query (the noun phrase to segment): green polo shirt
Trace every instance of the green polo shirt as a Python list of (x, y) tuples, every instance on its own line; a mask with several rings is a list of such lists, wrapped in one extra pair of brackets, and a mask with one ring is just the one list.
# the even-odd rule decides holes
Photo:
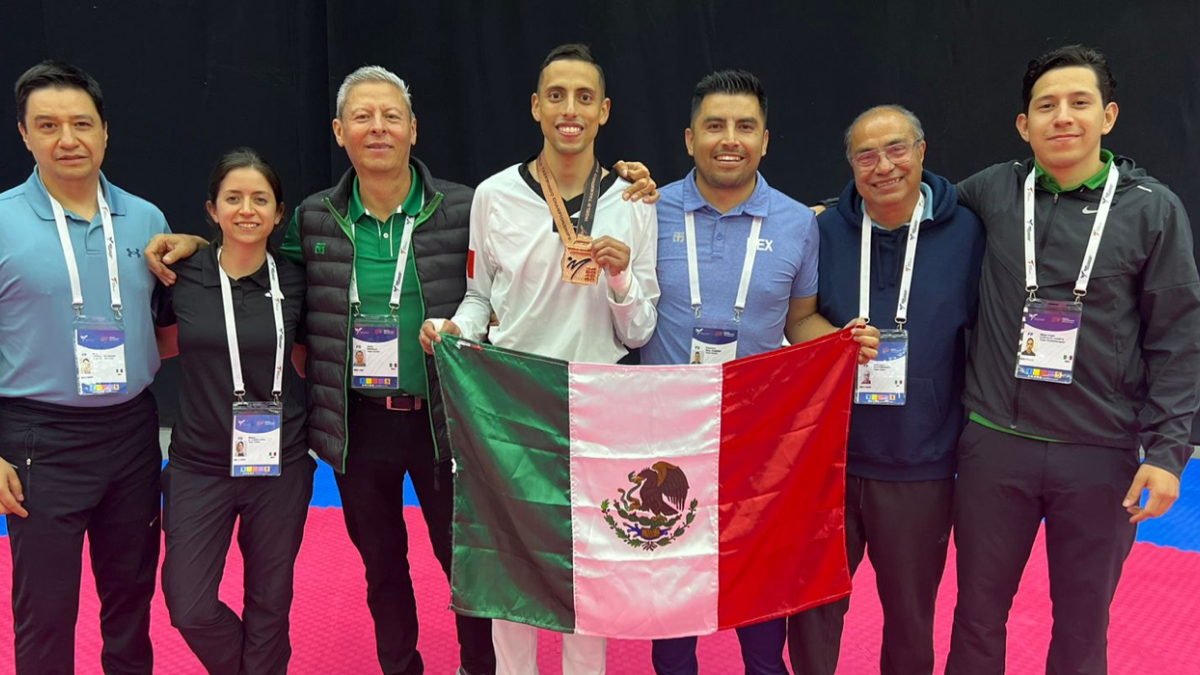
[[(1102, 187), (1107, 179), (1109, 171), (1113, 163), (1113, 155), (1109, 150), (1101, 149), (1099, 158), (1105, 163), (1102, 169), (1091, 177), (1079, 184), (1065, 188), (1060, 186), (1055, 178), (1035, 159), (1035, 170), (1039, 184), (1045, 189), (1055, 194), (1072, 191), (1084, 187), (1091, 189), (1098, 189)], [(993, 422), (974, 412), (970, 412), (968, 419), (990, 429), (1034, 440), (1046, 442), (1068, 442), (1063, 440), (1043, 437), (1016, 431)]]
[(1072, 191), (1084, 187), (1091, 189), (1099, 189), (1104, 185), (1113, 162), (1114, 156), (1109, 150), (1100, 149), (1100, 159), (1105, 163), (1100, 171), (1081, 183), (1067, 187), (1060, 186), (1055, 178), (1035, 159), (1035, 169), (1039, 184), (1045, 189), (1055, 194)]
[[(360, 314), (386, 314), (390, 312), (390, 297), (406, 216), (418, 216), (414, 226), (418, 228), (425, 219), (421, 217), (424, 194), (422, 182), (416, 170), (412, 169), (412, 186), (401, 207), (403, 214), (393, 213), (383, 220), (367, 212), (361, 200), (358, 181), (356, 176), (345, 220), (354, 224), (355, 267), (361, 304)], [(418, 336), (425, 317), (425, 309), (416, 270), (415, 256), (410, 249), (402, 286), (398, 313), (399, 327), (399, 390), (361, 390), (362, 395), (381, 396), (407, 394), (428, 397), (428, 382), (425, 369), (424, 353), (420, 345)], [(294, 215), (281, 249), (282, 255), (302, 263), (298, 218)]]

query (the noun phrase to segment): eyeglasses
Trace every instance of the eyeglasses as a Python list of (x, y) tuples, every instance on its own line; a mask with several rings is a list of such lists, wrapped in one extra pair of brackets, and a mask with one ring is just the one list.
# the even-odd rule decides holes
[[(924, 139), (919, 139), (912, 144), (899, 143), (886, 146), (881, 150), (892, 164), (903, 164), (909, 162), (912, 156), (912, 152)], [(879, 162), (881, 158), (881, 151), (872, 150), (857, 154), (851, 158), (852, 164), (858, 168), (865, 170), (873, 169)]]

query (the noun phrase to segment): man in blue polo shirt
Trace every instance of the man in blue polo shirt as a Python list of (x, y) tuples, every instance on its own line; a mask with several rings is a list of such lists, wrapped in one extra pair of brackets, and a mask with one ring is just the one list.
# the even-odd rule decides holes
[(159, 551), (159, 473), (161, 465), (156, 402), (147, 388), (159, 367), (151, 310), (156, 283), (140, 253), (151, 237), (169, 230), (159, 209), (115, 186), (100, 171), (108, 138), (102, 94), (96, 81), (75, 66), (48, 60), (26, 71), (16, 83), (18, 128), (37, 165), (28, 181), (0, 195), (0, 436), (0, 513), (6, 513), (12, 551), (16, 673), (74, 673), (74, 636), (78, 608), (83, 537), (87, 533), (101, 607), (102, 665), (106, 673), (152, 673), (149, 615)]
[[(663, 188), (658, 210), (658, 278), (661, 290), (657, 331), (641, 353), (642, 364), (718, 363), (779, 348), (785, 337), (793, 344), (834, 332), (835, 328), (817, 313), (818, 229), (812, 211), (769, 186), (757, 169), (770, 141), (766, 127), (767, 97), (757, 77), (745, 71), (719, 71), (700, 80), (693, 93), (690, 127), (685, 130), (685, 142), (696, 167), (687, 177)], [(786, 675), (783, 650), (787, 630), (784, 618), (737, 629), (747, 675)], [(652, 659), (657, 675), (696, 675), (695, 637), (653, 641)], [(874, 356), (878, 333), (873, 327), (855, 331), (866, 359)]]

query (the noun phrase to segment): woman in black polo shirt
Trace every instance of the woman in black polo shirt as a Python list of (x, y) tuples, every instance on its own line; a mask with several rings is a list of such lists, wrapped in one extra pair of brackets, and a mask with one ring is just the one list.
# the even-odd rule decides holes
[[(268, 237), (284, 213), (281, 184), (275, 171), (252, 150), (242, 149), (226, 154), (216, 166), (208, 190), (207, 212), (219, 230), (212, 246), (173, 266), (177, 276), (170, 303), (157, 316), (160, 326), (177, 325), (181, 371), (179, 417), (173, 430), (169, 463), (162, 475), (166, 547), (161, 583), (172, 622), (210, 674), (285, 673), (291, 650), (288, 636), (294, 562), (299, 549), (312, 491), (315, 463), (307, 454), (304, 407), (290, 395), (297, 375), (285, 362), (293, 355), (303, 359), (303, 346), (292, 346), (303, 323), (306, 282), (303, 268), (269, 252)], [(235, 523), (239, 521), (238, 542), (245, 564), (244, 608), (241, 618), (219, 599), (218, 590)]]

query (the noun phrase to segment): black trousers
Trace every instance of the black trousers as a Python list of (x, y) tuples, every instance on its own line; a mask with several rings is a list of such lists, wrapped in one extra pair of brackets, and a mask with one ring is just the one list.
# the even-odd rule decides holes
[(84, 533), (89, 539), (92, 567), (101, 604), (102, 667), (107, 674), (151, 674), (154, 664), (149, 632), (150, 602), (153, 595), (159, 550), (159, 471), (161, 466), (156, 401), (148, 391), (128, 402), (103, 408), (72, 408), (16, 399), (0, 400), (0, 457), (18, 467), (29, 517), (7, 516), (13, 562), (13, 602), (16, 672), (20, 675), (73, 674)]
[[(876, 572), (876, 583), (884, 617), (880, 675), (931, 675), (934, 665), (933, 630), (936, 597), (946, 561), (954, 493), (954, 479), (913, 482), (881, 481), (847, 476), (846, 532), (847, 554), (852, 576), (866, 553)], [(790, 661), (795, 675), (834, 675), (838, 662), (845, 615), (849, 607), (850, 597), (788, 617), (788, 640)]]
[[(406, 471), (412, 479), (435, 554), (448, 579), (451, 559), (451, 530), (453, 511), (453, 476), (448, 462), (436, 464), (429, 416), (425, 409), (404, 412), (357, 400), (355, 394), (350, 394), (348, 454), (344, 474), (335, 474), (341, 498), (349, 536), (361, 554), (366, 571), (367, 602), (375, 624), (377, 654), (384, 675), (421, 675), (425, 667), (417, 647), (418, 627), (415, 598), (408, 561), (408, 537), (403, 508), (403, 481)], [(496, 667), (490, 620), (456, 616), (461, 666), (471, 675), (493, 675)]]
[(951, 675), (999, 675), (1005, 672), (1006, 621), (1041, 521), (1046, 522), (1046, 545), (1053, 623), (1046, 672), (1051, 675), (1102, 675), (1107, 672), (1107, 640), (1109, 609), (1125, 560), (1133, 545), (1136, 529), (1121, 504), (1139, 465), (1138, 452), (1065, 443), (1050, 443), (1018, 437), (970, 423), (959, 442), (959, 474), (954, 511), (959, 593), (946, 672)]
[[(281, 675), (286, 673), (292, 651), (289, 638), (289, 614), (293, 597), (294, 565), (301, 543), (313, 487), (314, 461), (308, 457), (283, 467), (280, 477), (234, 477), (200, 474), (168, 464), (161, 476), (164, 499), (163, 522), (166, 544), (161, 584), (172, 623), (211, 675)], [(236, 521), (238, 525), (238, 544), (244, 560), (244, 604), (241, 618), (219, 598), (219, 590)]]

